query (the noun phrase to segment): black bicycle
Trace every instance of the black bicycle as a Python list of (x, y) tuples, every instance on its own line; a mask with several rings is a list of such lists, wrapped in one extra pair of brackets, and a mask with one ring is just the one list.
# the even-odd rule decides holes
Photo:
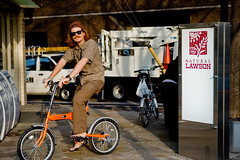
[[(141, 83), (146, 84), (146, 87), (142, 90), (140, 103), (139, 114), (139, 118), (141, 122), (143, 127), (147, 127), (152, 113), (157, 120), (159, 117), (158, 103), (157, 102), (156, 95), (153, 90), (153, 84), (151, 81), (150, 72), (161, 66), (153, 66), (155, 67), (147, 68), (142, 68), (139, 70), (134, 71), (134, 73), (137, 73), (140, 80), (139, 84)], [(146, 82), (147, 79), (148, 81), (148, 83), (146, 83)]]

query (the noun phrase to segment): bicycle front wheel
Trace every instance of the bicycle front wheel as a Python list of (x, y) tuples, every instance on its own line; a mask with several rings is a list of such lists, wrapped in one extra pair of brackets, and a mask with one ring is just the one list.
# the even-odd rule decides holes
[(40, 127), (35, 127), (37, 128), (31, 128), (23, 133), (20, 138), (18, 142), (18, 146), (17, 149), (20, 159), (33, 160), (47, 160), (51, 158), (54, 152), (55, 146), (54, 138), (51, 132), (47, 131), (46, 134), (45, 138), (42, 143), (41, 146), (37, 146), (35, 145), (39, 138), (41, 133), (43, 132), (44, 128)]
[(147, 104), (146, 100), (144, 100), (143, 105), (143, 107), (140, 107), (140, 120), (142, 124), (143, 127), (147, 127), (148, 125), (149, 120), (148, 109), (148, 102)]
[(114, 151), (118, 145), (120, 139), (120, 135), (118, 126), (116, 122), (111, 118), (107, 117), (101, 117), (94, 122), (90, 128), (89, 133), (97, 135), (98, 134), (105, 135), (109, 135), (104, 138), (99, 139), (98, 137), (89, 137), (90, 142), (89, 140), (91, 146), (96, 153), (101, 154), (108, 154)]

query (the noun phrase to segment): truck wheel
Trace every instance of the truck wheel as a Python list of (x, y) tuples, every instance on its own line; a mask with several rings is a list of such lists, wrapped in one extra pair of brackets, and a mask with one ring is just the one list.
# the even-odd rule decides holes
[(122, 84), (118, 83), (117, 83), (113, 85), (112, 90), (112, 95), (115, 100), (121, 101), (125, 101), (127, 98), (127, 93), (125, 88)]
[(75, 90), (72, 90), (74, 89), (68, 86), (65, 87), (61, 88), (59, 94), (59, 98), (64, 101), (68, 101), (72, 100), (74, 93)]

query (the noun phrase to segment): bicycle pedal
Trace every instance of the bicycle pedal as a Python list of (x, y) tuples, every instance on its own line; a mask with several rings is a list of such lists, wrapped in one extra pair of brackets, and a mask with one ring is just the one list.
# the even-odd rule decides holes
[(88, 138), (86, 137), (73, 137), (73, 140), (76, 142), (80, 142), (84, 141), (84, 144), (87, 143)]

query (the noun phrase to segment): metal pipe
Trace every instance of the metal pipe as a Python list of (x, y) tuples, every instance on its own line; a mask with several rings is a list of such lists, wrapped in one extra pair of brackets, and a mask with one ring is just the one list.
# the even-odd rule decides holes
[(154, 58), (157, 62), (160, 67), (161, 70), (164, 75), (166, 71), (164, 68), (164, 67), (159, 59), (153, 49), (151, 45), (149, 44), (147, 44), (147, 46)]

